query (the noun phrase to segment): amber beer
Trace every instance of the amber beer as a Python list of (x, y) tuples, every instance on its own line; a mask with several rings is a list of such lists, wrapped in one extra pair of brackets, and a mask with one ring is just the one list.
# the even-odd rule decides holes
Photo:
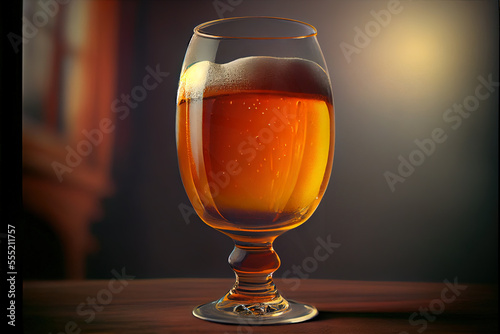
[(334, 143), (333, 130), (333, 107), (328, 77), (322, 68), (312, 62), (296, 58), (248, 57), (222, 65), (204, 61), (191, 66), (181, 76), (178, 98), (177, 144), (181, 176), (188, 195), (194, 207), (202, 219), (212, 227), (227, 231), (246, 230), (260, 231), (273, 230), (287, 230), (301, 224), (312, 214), (319, 203), (328, 183), (331, 167)]

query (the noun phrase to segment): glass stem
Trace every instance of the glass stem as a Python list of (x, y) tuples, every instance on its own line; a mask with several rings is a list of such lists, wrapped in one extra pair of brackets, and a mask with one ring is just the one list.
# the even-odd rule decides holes
[(280, 267), (280, 260), (272, 246), (272, 242), (266, 243), (247, 243), (239, 241), (235, 241), (235, 246), (229, 257), (228, 261), (236, 275), (236, 281), (234, 287), (218, 302), (218, 308), (231, 312), (238, 312), (257, 315), (280, 312), (285, 311), (288, 307), (288, 303), (279, 293), (272, 279), (272, 274)]
[(279, 296), (278, 292), (272, 278), (272, 274), (280, 267), (280, 259), (272, 247), (272, 243), (266, 244), (256, 244), (244, 245), (236, 243), (235, 247), (229, 257), (228, 261), (236, 275), (237, 279), (236, 283), (232, 291), (248, 299), (256, 301), (269, 301)]

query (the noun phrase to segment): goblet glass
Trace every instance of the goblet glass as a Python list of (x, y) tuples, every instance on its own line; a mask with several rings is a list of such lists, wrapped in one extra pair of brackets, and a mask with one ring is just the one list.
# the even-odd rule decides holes
[(302, 322), (313, 317), (318, 313), (313, 306), (285, 300), (276, 289), (272, 276), (281, 263), (273, 247), (273, 241), (281, 234), (300, 225), (310, 217), (320, 202), (329, 181), (334, 151), (334, 113), (330, 79), (316, 36), (317, 32), (313, 26), (296, 20), (270, 17), (240, 17), (210, 21), (196, 27), (185, 56), (178, 88), (176, 130), (179, 167), (184, 187), (196, 212), (206, 224), (232, 238), (235, 245), (228, 261), (236, 275), (236, 282), (227, 294), (218, 300), (195, 308), (192, 313), (198, 318), (223, 323), (269, 324)]

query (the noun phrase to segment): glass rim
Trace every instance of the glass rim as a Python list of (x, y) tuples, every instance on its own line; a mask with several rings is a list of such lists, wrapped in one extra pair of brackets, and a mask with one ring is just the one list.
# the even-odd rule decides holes
[[(233, 17), (214, 20), (208, 21), (200, 24), (196, 26), (193, 30), (195, 35), (208, 38), (217, 39), (240, 39), (263, 40), (290, 39), (300, 39), (312, 37), (317, 35), (317, 29), (312, 25), (308, 23), (298, 20), (286, 18), (270, 16), (243, 16), (239, 17)], [(300, 24), (311, 29), (313, 33), (307, 34), (299, 34), (287, 36), (266, 37), (248, 36), (242, 36), (220, 35), (202, 31), (203, 28), (206, 28), (216, 24), (218, 24), (229, 21), (244, 20), (247, 19), (267, 19), (279, 21), (284, 21), (296, 23)]]

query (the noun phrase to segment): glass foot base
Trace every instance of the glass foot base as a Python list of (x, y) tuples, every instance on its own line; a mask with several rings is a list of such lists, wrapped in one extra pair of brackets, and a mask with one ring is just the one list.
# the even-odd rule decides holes
[(194, 316), (200, 319), (220, 323), (244, 325), (263, 325), (296, 323), (305, 321), (315, 317), (318, 313), (317, 309), (313, 306), (288, 300), (289, 308), (284, 312), (274, 315), (264, 315), (246, 314), (225, 312), (216, 308), (217, 301), (216, 301), (196, 307), (192, 312)]

